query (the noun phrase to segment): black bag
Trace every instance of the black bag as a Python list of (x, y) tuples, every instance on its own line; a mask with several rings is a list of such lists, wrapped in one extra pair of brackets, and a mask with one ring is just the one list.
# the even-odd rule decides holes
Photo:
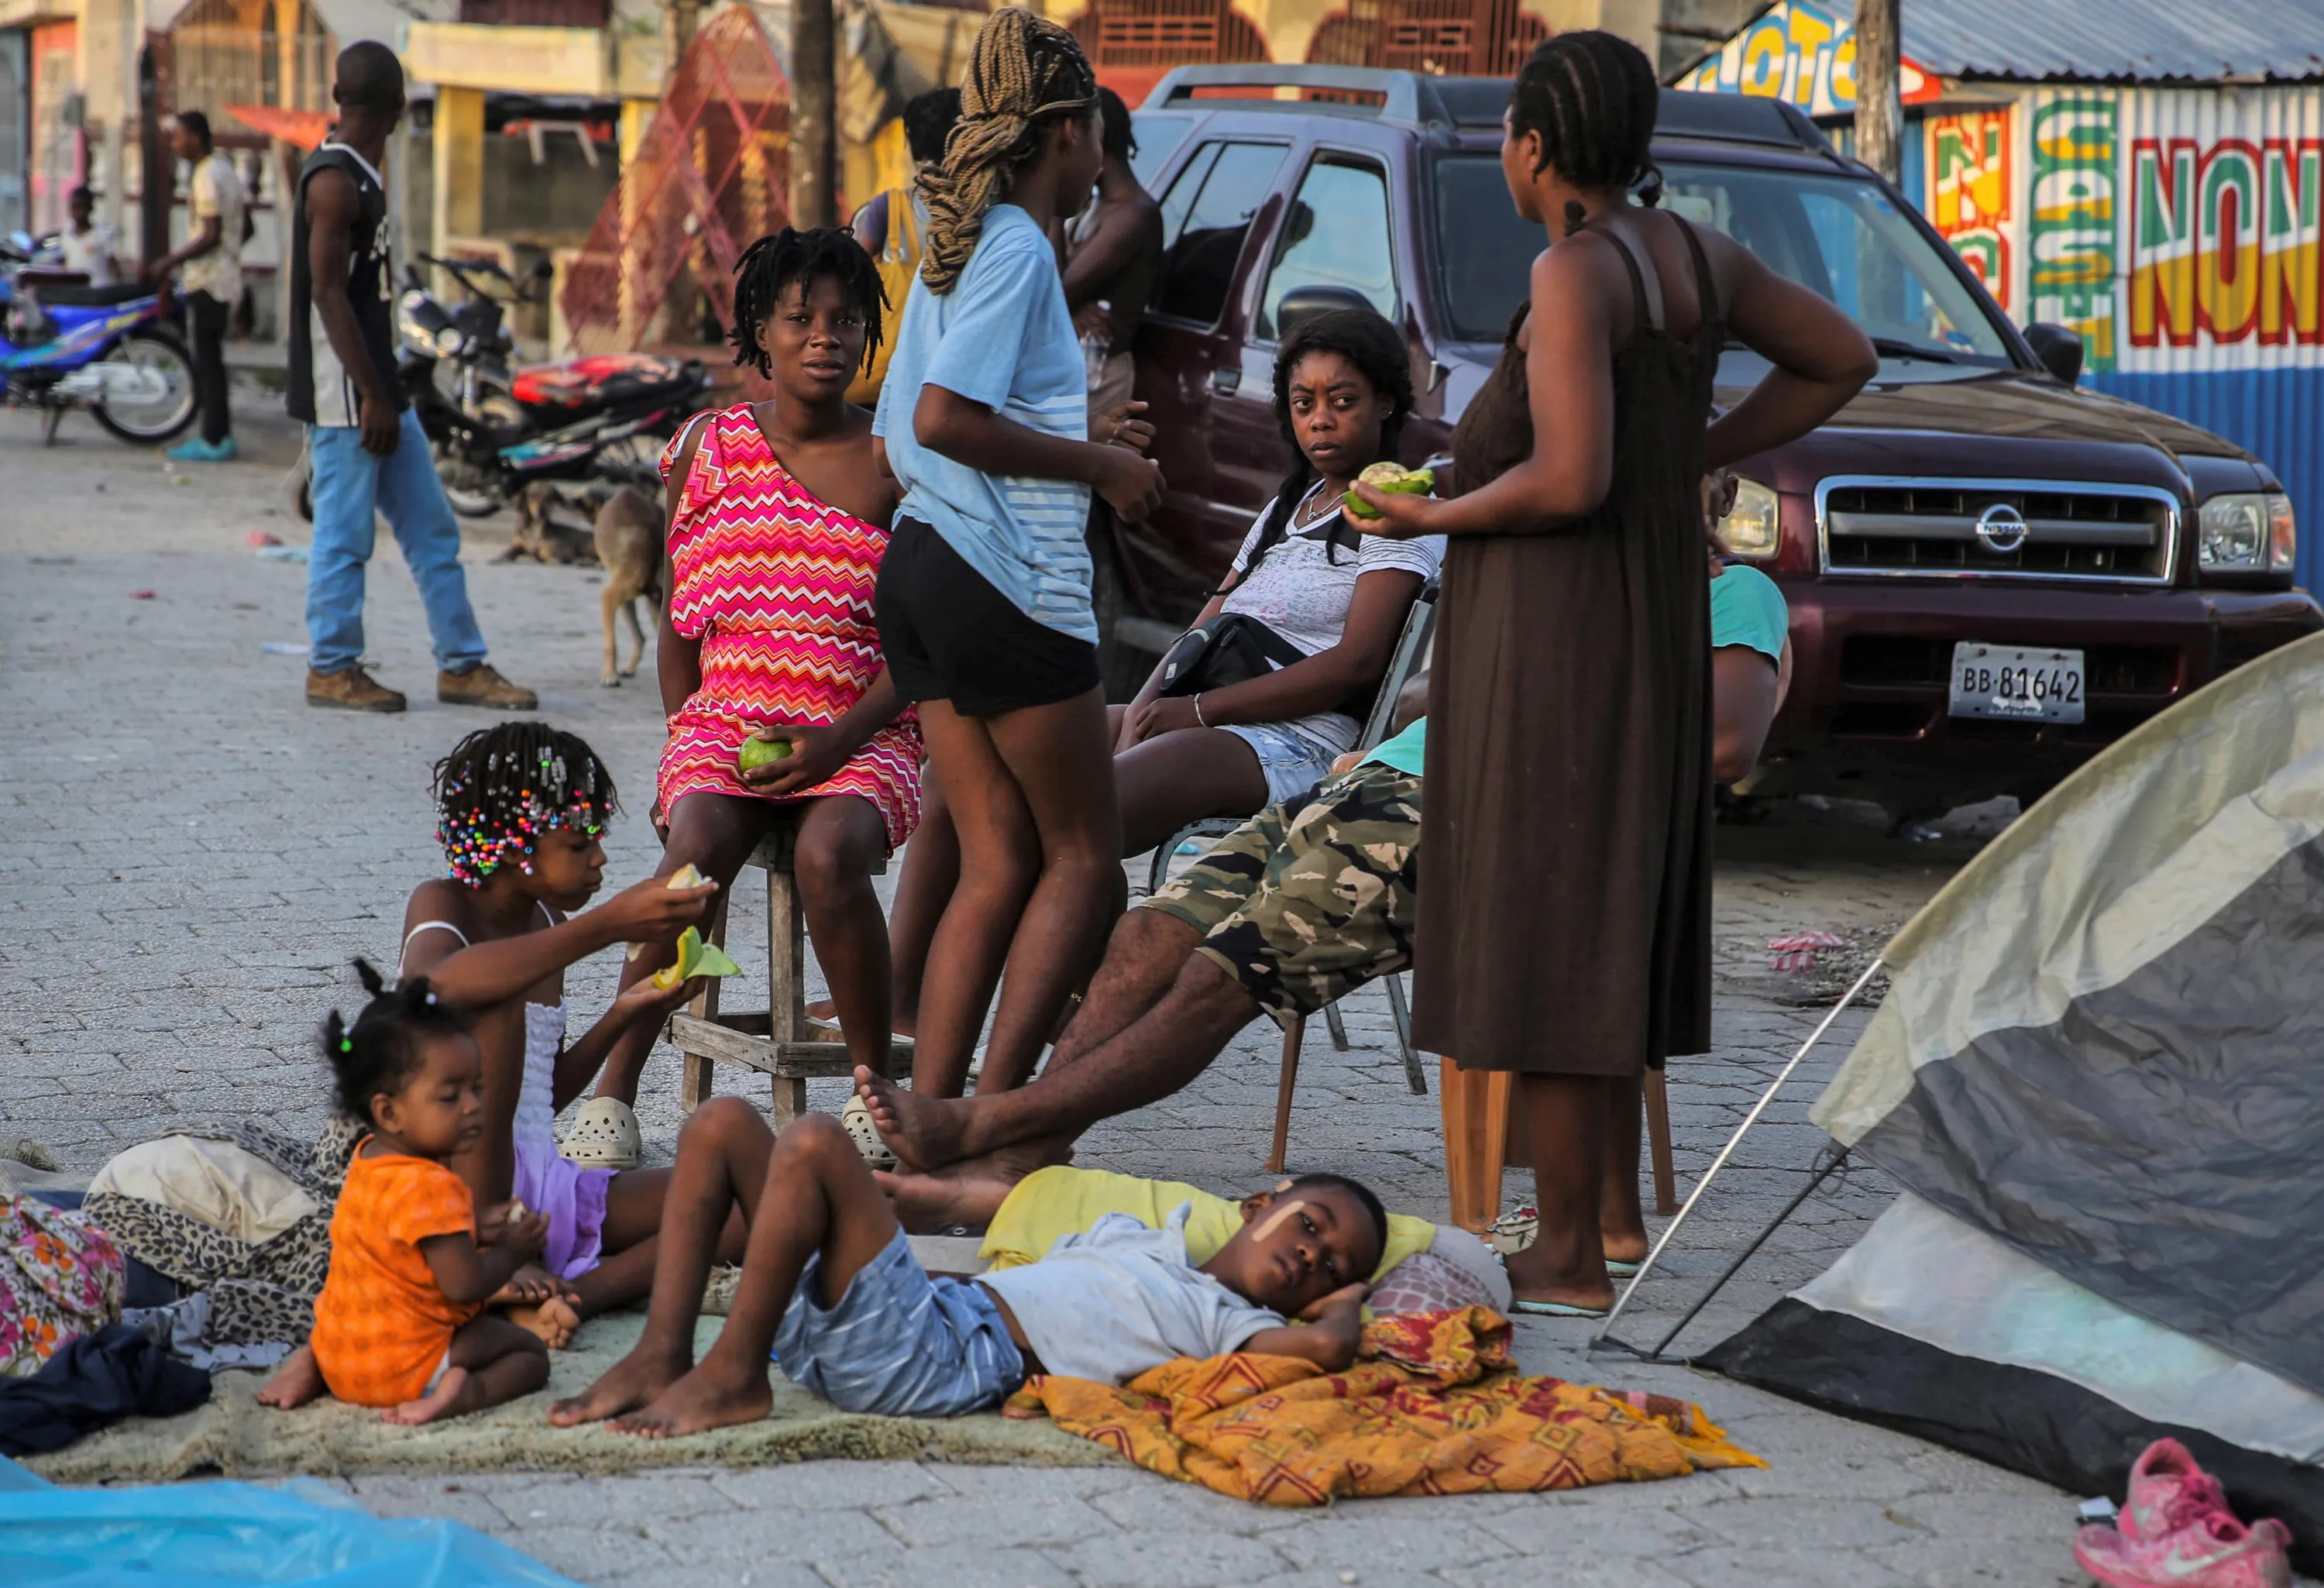
[(1242, 682), (1305, 659), (1305, 654), (1259, 620), (1241, 614), (1222, 614), (1184, 633), (1165, 654), (1160, 666), (1159, 696), (1183, 697)]

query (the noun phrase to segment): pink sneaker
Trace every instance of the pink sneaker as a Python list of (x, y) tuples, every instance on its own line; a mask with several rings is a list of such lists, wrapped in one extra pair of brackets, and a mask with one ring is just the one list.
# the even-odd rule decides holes
[(2267, 1519), (2247, 1528), (2223, 1510), (2202, 1514), (2188, 1526), (2161, 1539), (2134, 1539), (2107, 1525), (2083, 1527), (2074, 1545), (2074, 1558), (2083, 1570), (2107, 1588), (2291, 1588), (2292, 1575), (2284, 1551), (2291, 1536), (2282, 1523)]
[(2119, 1524), (2125, 1537), (2135, 1541), (2162, 1540), (2209, 1513), (2227, 1511), (2223, 1490), (2217, 1480), (2201, 1470), (2184, 1445), (2174, 1439), (2163, 1438), (2147, 1446), (2132, 1467)]

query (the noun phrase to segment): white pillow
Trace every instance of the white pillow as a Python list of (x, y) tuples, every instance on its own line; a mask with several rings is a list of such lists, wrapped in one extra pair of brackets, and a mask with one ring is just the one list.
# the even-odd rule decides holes
[(161, 1204), (208, 1223), (243, 1241), (256, 1243), (271, 1239), (305, 1215), (319, 1211), (318, 1204), (294, 1181), (263, 1159), (228, 1141), (171, 1135), (137, 1145), (114, 1157), (90, 1184), (90, 1193), (109, 1192)]

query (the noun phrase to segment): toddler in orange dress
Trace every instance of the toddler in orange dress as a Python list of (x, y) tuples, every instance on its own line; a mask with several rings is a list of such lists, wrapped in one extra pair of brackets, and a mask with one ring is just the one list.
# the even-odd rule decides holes
[(443, 1161), (474, 1147), (484, 1128), (482, 1058), (464, 1019), (438, 1001), (422, 977), (389, 992), (374, 967), (359, 958), (355, 965), (372, 999), (351, 1027), (334, 1011), (322, 1033), (342, 1108), (374, 1127), (354, 1153), (331, 1223), (332, 1255), (310, 1341), (325, 1385), (340, 1400), (384, 1408), (388, 1422), (415, 1425), (490, 1408), (540, 1389), (549, 1376), (546, 1347), (535, 1334), (482, 1306), (522, 1264), (539, 1259), (547, 1235), (546, 1219), (514, 1202), (495, 1205), (479, 1220), (469, 1188)]

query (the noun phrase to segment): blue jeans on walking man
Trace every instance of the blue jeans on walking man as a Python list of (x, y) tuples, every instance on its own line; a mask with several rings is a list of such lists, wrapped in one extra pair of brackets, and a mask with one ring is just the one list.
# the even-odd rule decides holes
[(311, 642), (309, 666), (318, 674), (335, 674), (355, 665), (363, 654), (365, 567), (374, 547), (376, 513), (384, 513), (420, 592), (428, 618), (437, 666), (446, 673), (466, 673), (484, 660), (487, 650), (469, 600), (460, 558), (460, 531), (438, 480), (428, 439), (414, 411), (404, 411), (396, 450), (383, 458), (364, 451), (357, 427), (309, 426), (313, 532), (309, 562), (306, 618)]

